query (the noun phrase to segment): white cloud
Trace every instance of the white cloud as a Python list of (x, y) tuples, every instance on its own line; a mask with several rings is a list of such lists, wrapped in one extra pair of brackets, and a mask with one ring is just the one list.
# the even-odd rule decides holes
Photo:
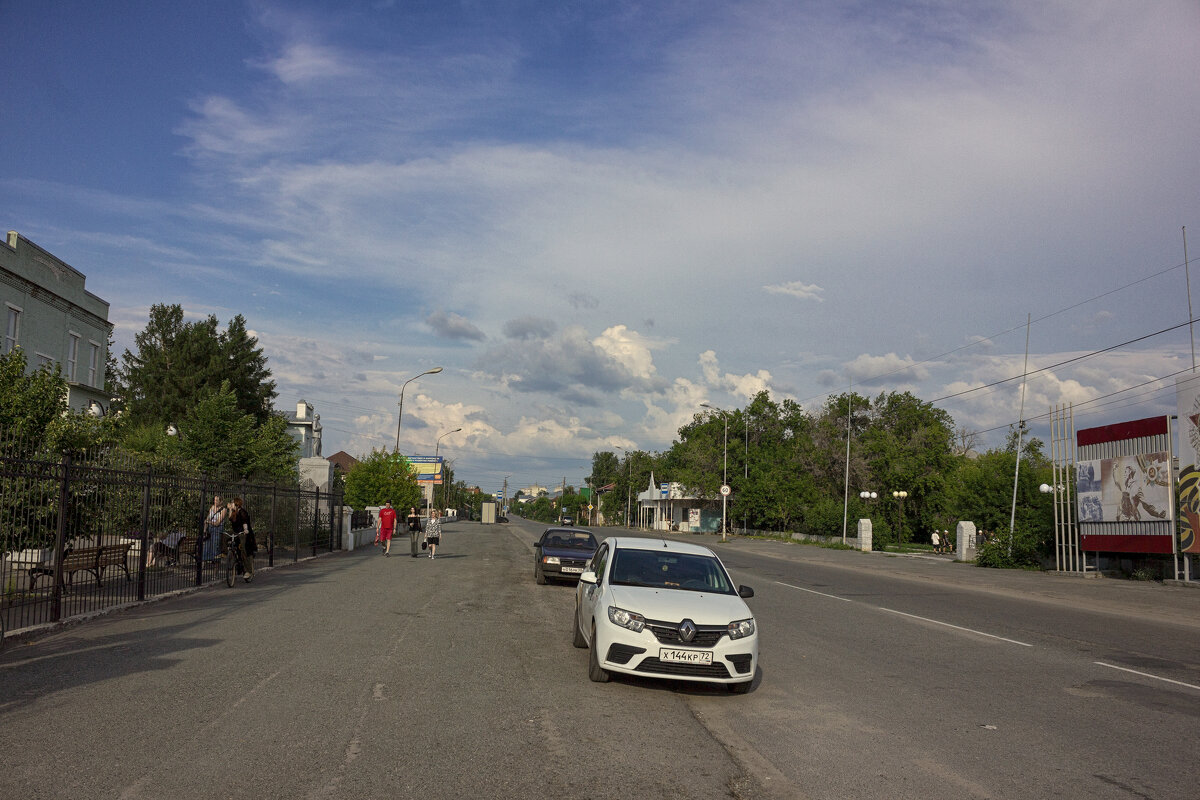
[(808, 284), (798, 281), (792, 281), (781, 284), (764, 286), (764, 290), (773, 294), (781, 294), (803, 299), (811, 299), (823, 303), (823, 288), (814, 284)]

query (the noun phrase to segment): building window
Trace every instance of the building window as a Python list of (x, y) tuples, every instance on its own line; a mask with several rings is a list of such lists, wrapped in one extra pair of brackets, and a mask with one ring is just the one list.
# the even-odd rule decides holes
[(98, 343), (94, 342), (89, 342), (89, 358), (88, 377), (87, 381), (88, 385), (98, 388), (100, 388), (97, 382), (98, 373), (99, 353), (100, 347)]
[(67, 366), (66, 373), (66, 379), (71, 382), (76, 381), (78, 355), (80, 338), (79, 334), (69, 333), (69, 339), (67, 357), (66, 362)]
[(14, 306), (7, 305), (7, 323), (4, 344), (4, 352), (7, 353), (12, 351), (19, 343), (19, 334), (21, 309)]
[(35, 356), (36, 366), (40, 368), (45, 367), (51, 370), (55, 362), (54, 357), (44, 354), (35, 352)]

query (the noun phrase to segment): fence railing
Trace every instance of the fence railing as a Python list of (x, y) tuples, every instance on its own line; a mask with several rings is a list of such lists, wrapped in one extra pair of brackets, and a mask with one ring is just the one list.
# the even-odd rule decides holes
[(54, 461), (39, 453), (10, 454), (0, 453), (0, 609), (9, 633), (218, 581), (217, 561), (206, 559), (204, 520), (216, 494), (225, 500), (240, 496), (250, 513), (259, 548), (254, 565), (265, 566), (330, 552), (341, 547), (341, 495), (282, 485), (265, 485), (184, 473), (168, 465), (136, 465), (128, 456), (105, 452), (76, 460), (67, 454)]

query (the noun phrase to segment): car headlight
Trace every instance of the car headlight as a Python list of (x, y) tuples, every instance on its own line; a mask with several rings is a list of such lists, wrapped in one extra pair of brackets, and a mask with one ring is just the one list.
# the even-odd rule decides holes
[(727, 631), (731, 640), (735, 640), (755, 634), (755, 623), (753, 618), (731, 622), (728, 626)]
[(635, 632), (641, 632), (645, 626), (645, 618), (640, 614), (615, 607), (610, 606), (608, 609), (608, 617), (612, 623), (619, 626)]
[(553, 564), (557, 565), (560, 564), (560, 558), (553, 556), (543, 556), (543, 562), (547, 564)]

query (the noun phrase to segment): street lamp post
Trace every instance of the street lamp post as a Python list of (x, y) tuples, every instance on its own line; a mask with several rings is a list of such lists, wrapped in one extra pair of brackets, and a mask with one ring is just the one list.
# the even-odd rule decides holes
[[(440, 443), (441, 439), (456, 432), (459, 432), (463, 429), (460, 427), (442, 434), (438, 437), (435, 444), (435, 464), (438, 464), (438, 456), (440, 449)], [(440, 470), (442, 477), (443, 486), (445, 486), (445, 472)], [(443, 490), (443, 501), (445, 501), (446, 493), (445, 487)]]
[(900, 505), (899, 510), (898, 544), (902, 547), (903, 541), (904, 500), (908, 497), (908, 492), (903, 490), (892, 491), (893, 497), (898, 500)]
[(727, 466), (728, 418), (727, 414), (724, 410), (711, 405), (707, 403), (702, 403), (701, 406), (718, 412), (722, 415), (724, 422), (723, 459), (723, 477), (721, 490), (722, 500), (722, 526), (721, 533), (723, 542), (727, 540), (726, 537), (727, 528), (726, 521), (726, 508), (728, 487), (727, 474)]
[(404, 391), (407, 385), (414, 380), (426, 375), (441, 373), (444, 367), (438, 366), (417, 375), (404, 382), (400, 393), (396, 440), (394, 453), (398, 453), (399, 448), (400, 432), (402, 418)]

